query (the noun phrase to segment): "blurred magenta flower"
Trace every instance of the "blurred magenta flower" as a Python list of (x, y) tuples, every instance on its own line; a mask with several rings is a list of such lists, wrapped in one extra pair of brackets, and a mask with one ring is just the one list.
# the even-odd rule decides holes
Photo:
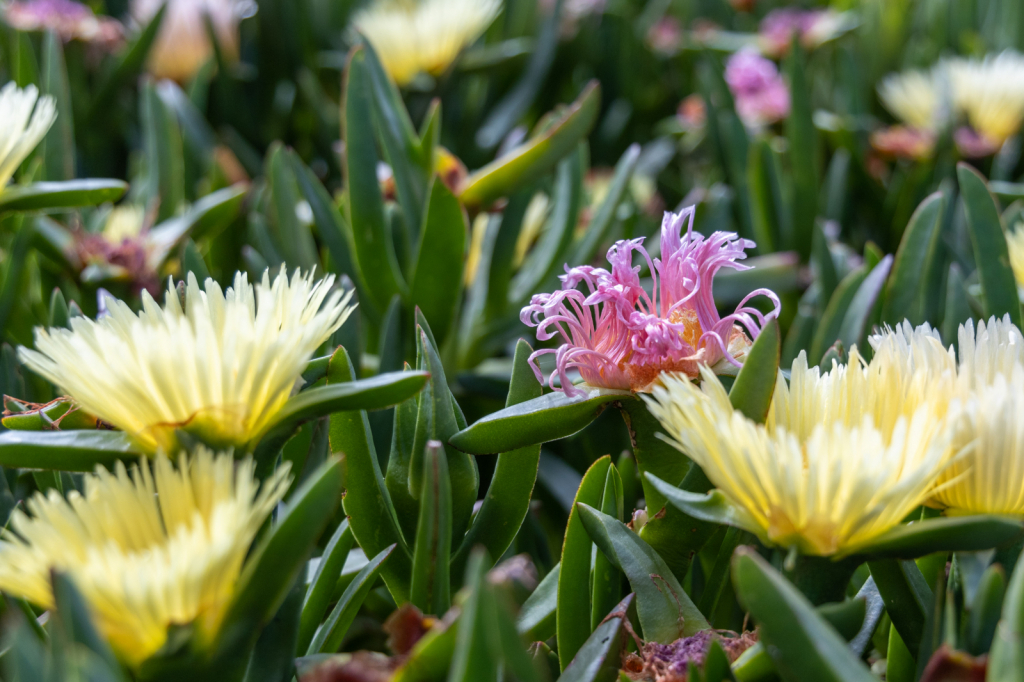
[(846, 26), (846, 17), (842, 14), (829, 9), (809, 10), (794, 8), (779, 8), (768, 13), (760, 23), (759, 32), (761, 46), (764, 53), (773, 57), (784, 56), (788, 51), (794, 36), (798, 37), (801, 45), (806, 49), (813, 49), (837, 35)]
[[(575, 368), (589, 386), (645, 392), (663, 371), (679, 371), (696, 378), (701, 364), (710, 366), (720, 373), (734, 373), (767, 320), (779, 315), (780, 299), (769, 289), (757, 289), (746, 296), (732, 314), (720, 319), (711, 290), (715, 275), (723, 266), (743, 271), (750, 268), (738, 262), (755, 243), (728, 232), (715, 232), (708, 238), (693, 232), (694, 206), (675, 214), (666, 212), (662, 225), (660, 258), (650, 258), (641, 238), (616, 242), (606, 255), (612, 270), (584, 265), (566, 269), (561, 289), (549, 294), (537, 294), (521, 312), (521, 322), (536, 328), (539, 341), (560, 337), (564, 342), (556, 349), (539, 349), (529, 358), (539, 381), (544, 379), (536, 358), (546, 354), (556, 354), (556, 369), (548, 383), (554, 390), (556, 376), (567, 396), (580, 395), (583, 391), (572, 384), (567, 373)], [(653, 283), (649, 294), (639, 279), (642, 266), (632, 265), (635, 251), (651, 272)], [(775, 306), (766, 316), (747, 303), (757, 295), (766, 296)]]
[(107, 47), (114, 47), (123, 41), (123, 28), (119, 22), (109, 17), (95, 15), (90, 7), (73, 0), (24, 0), (7, 3), (3, 8), (3, 17), (5, 22), (18, 31), (53, 31), (64, 41), (78, 40)]
[(784, 119), (790, 112), (790, 93), (774, 62), (765, 58), (752, 48), (746, 48), (732, 55), (726, 64), (725, 79), (734, 98), (737, 113), (747, 127), (757, 128)]

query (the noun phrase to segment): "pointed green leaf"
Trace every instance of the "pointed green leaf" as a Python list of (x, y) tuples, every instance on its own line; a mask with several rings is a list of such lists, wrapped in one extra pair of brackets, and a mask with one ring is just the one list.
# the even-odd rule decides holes
[(794, 40), (785, 67), (791, 94), (791, 112), (786, 120), (785, 127), (793, 185), (793, 246), (806, 261), (810, 254), (814, 226), (817, 213), (820, 168), (819, 167), (817, 129), (813, 121), (810, 88), (806, 71), (806, 59), (798, 40)]
[(354, 249), (360, 272), (365, 273), (367, 289), (376, 308), (384, 310), (395, 293), (404, 294), (405, 289), (392, 239), (390, 227), (385, 218), (383, 202), (376, 175), (378, 158), (375, 146), (374, 123), (371, 111), (371, 83), (364, 49), (359, 45), (350, 54), (345, 86), (345, 166), (346, 188)]
[(549, 170), (582, 139), (588, 134), (597, 118), (600, 102), (600, 89), (597, 81), (591, 81), (574, 103), (568, 107), (548, 129), (510, 152), (471, 174), (463, 183), (458, 196), (465, 205), (473, 207), (484, 207), (511, 193), (521, 185), (532, 181)]
[(334, 653), (340, 649), (344, 637), (381, 572), (382, 564), (395, 552), (397, 545), (393, 544), (383, 550), (371, 559), (360, 571), (352, 582), (348, 586), (329, 616), (317, 630), (306, 652), (307, 655), (318, 653)]
[(903, 235), (886, 289), (882, 312), (882, 321), (892, 325), (900, 324), (905, 318), (916, 326), (924, 321), (923, 298), (934, 294), (925, 290), (927, 280), (923, 276), (940, 245), (941, 216), (944, 210), (945, 198), (942, 192), (935, 192), (925, 199), (914, 212)]
[(884, 257), (871, 271), (859, 286), (846, 311), (839, 332), (838, 339), (847, 348), (851, 348), (855, 345), (866, 351), (867, 345), (863, 342), (870, 329), (870, 324), (894, 258), (890, 255)]
[(76, 173), (75, 155), (74, 118), (62, 40), (54, 31), (48, 31), (43, 41), (43, 58), (40, 93), (54, 97), (57, 107), (57, 118), (41, 144), (44, 163), (43, 177), (50, 180), (72, 180)]
[[(592, 571), (591, 629), (596, 629), (605, 617), (621, 599), (621, 587), (622, 572), (601, 552), (595, 554)], [(600, 505), (600, 511), (611, 518), (621, 521), (624, 514), (622, 482), (616, 467), (609, 466), (607, 473)]]
[(1000, 318), (1007, 313), (1016, 326), (1021, 325), (1020, 304), (1015, 281), (1011, 267), (1003, 227), (995, 200), (991, 194), (983, 177), (975, 170), (964, 162), (957, 165), (957, 174), (976, 260), (984, 301), (985, 317), (994, 316)]
[(580, 517), (581, 502), (596, 506), (600, 505), (611, 460), (607, 455), (593, 463), (584, 476), (577, 490), (566, 528), (562, 548), (557, 595), (557, 638), (560, 666), (564, 670), (591, 634), (591, 594), (590, 583), (593, 542), (586, 530)]
[(607, 619), (589, 636), (570, 664), (559, 678), (557, 682), (614, 682), (620, 679), (621, 654), (629, 641), (630, 626), (628, 622), (628, 613), (632, 606), (634, 595), (629, 595), (609, 614)]
[(319, 560), (310, 585), (304, 596), (302, 603), (296, 650), (301, 651), (307, 650), (316, 630), (328, 608), (333, 589), (338, 577), (342, 572), (346, 559), (355, 541), (347, 518), (338, 527), (330, 539)]
[(583, 236), (574, 248), (570, 263), (585, 263), (590, 262), (599, 246), (606, 241), (619, 207), (626, 193), (640, 157), (641, 145), (633, 143), (623, 154), (617, 162), (607, 193), (591, 219)]
[(494, 595), (487, 580), (487, 571), (490, 561), (484, 550), (478, 548), (470, 555), (465, 582), (468, 594), (462, 606), (459, 627), (448, 676), (448, 682), (497, 682), (500, 659), (499, 643), (496, 636), (494, 619)]
[(970, 655), (979, 656), (987, 653), (991, 648), (1000, 617), (1001, 608), (1006, 590), (1006, 580), (1004, 568), (998, 564), (993, 564), (987, 568), (981, 577), (974, 600), (970, 607), (965, 636), (965, 648)]
[[(354, 536), (367, 555), (377, 555), (391, 544), (397, 544), (397, 549), (382, 571), (382, 577), (396, 602), (408, 601), (411, 566), (411, 555), (397, 520), (394, 507), (384, 482), (365, 411), (347, 411), (333, 413), (330, 418), (330, 445), (332, 453), (344, 454), (346, 492), (343, 502)], [(347, 351), (341, 346), (332, 357), (327, 376), (328, 386), (345, 384), (356, 379)]]
[(556, 620), (558, 585), (561, 564), (557, 563), (541, 581), (521, 607), (517, 620), (517, 630), (530, 641), (544, 641), (556, 635)]
[(608, 404), (617, 400), (635, 400), (630, 392), (606, 389), (585, 389), (585, 395), (570, 398), (560, 391), (556, 391), (493, 413), (473, 423), (470, 427), (455, 434), (449, 442), (458, 449), (475, 454), (494, 454), (567, 437), (586, 427), (599, 415)]
[(306, 271), (315, 269), (320, 261), (319, 255), (309, 226), (299, 219), (297, 212), (300, 194), (294, 171), (294, 164), (289, 163), (288, 154), (281, 143), (274, 143), (268, 153), (266, 174), (270, 199), (270, 208), (273, 224), (287, 264), (291, 268), (299, 267)]
[(693, 603), (662, 558), (623, 523), (579, 501), (576, 506), (587, 532), (604, 555), (625, 574), (637, 598), (637, 609), (644, 640), (668, 644), (681, 637), (686, 637), (710, 628), (709, 623)]
[(671, 485), (651, 474), (647, 474), (648, 482), (665, 497), (670, 505), (692, 518), (716, 524), (736, 527), (760, 535), (763, 531), (750, 515), (743, 509), (730, 503), (720, 490), (715, 489), (705, 494), (691, 492)]
[(777, 380), (781, 347), (780, 333), (777, 320), (771, 319), (761, 330), (760, 334), (753, 344), (730, 390), (729, 396), (732, 407), (757, 423), (763, 424), (767, 417)]
[(87, 472), (99, 465), (109, 468), (118, 461), (129, 461), (139, 458), (143, 453), (124, 432), (99, 430), (75, 430), (71, 431), (7, 431), (0, 434), (0, 466), (14, 468)]
[(12, 186), (0, 192), (0, 213), (18, 211), (36, 211), (97, 205), (118, 200), (128, 188), (128, 184), (120, 180), (106, 179), (88, 179), (57, 182), (41, 182), (20, 186)]
[(462, 286), (468, 228), (466, 215), (458, 201), (442, 181), (435, 177), (431, 186), (418, 251), (410, 279), (411, 283), (410, 293), (413, 304), (419, 308), (443, 341), (452, 325)]
[(738, 596), (743, 605), (758, 622), (761, 640), (765, 642), (783, 678), (793, 680), (814, 680), (818, 682), (870, 682), (876, 680), (843, 639), (827, 621), (816, 613), (810, 602), (751, 548), (739, 547), (733, 561), (732, 573)]
[(892, 622), (893, 628), (899, 632), (902, 641), (910, 652), (915, 654), (919, 649), (924, 631), (926, 616), (934, 599), (932, 592), (914, 561), (901, 561), (889, 559), (868, 562), (869, 568), (884, 602), (886, 610)]
[(874, 558), (894, 558), (913, 559), (937, 552), (985, 550), (1010, 543), (1024, 533), (1024, 519), (1014, 516), (976, 515), (932, 518), (898, 526), (849, 553), (860, 554)]
[(415, 538), (410, 599), (422, 612), (439, 616), (444, 614), (451, 605), (449, 563), (452, 539), (452, 497), (447, 462), (443, 446), (438, 441), (428, 441), (425, 456), (425, 468), (420, 496), (420, 504), (417, 533)]
[(868, 271), (865, 266), (861, 266), (848, 273), (840, 282), (827, 304), (814, 332), (813, 339), (808, 351), (808, 365), (813, 366), (819, 364), (825, 352), (839, 339), (847, 312), (868, 275)]

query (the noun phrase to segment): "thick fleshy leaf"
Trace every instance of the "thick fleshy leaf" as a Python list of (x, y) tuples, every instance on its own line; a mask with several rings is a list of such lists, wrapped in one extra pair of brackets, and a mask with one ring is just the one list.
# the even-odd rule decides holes
[(606, 455), (593, 463), (584, 476), (577, 490), (565, 533), (563, 542), (558, 582), (556, 627), (560, 667), (564, 670), (591, 634), (591, 595), (590, 582), (592, 563), (593, 542), (580, 517), (581, 503), (600, 506), (607, 475), (611, 462), (610, 457)]
[[(332, 453), (344, 453), (346, 492), (343, 502), (344, 509), (359, 545), (369, 555), (376, 555), (392, 544), (399, 546), (385, 565), (381, 575), (396, 602), (408, 601), (411, 566), (411, 555), (397, 520), (394, 507), (383, 478), (365, 410), (333, 413), (330, 418), (330, 446)], [(352, 363), (342, 346), (335, 353), (331, 361), (327, 377), (328, 386), (355, 381)]]
[(307, 655), (318, 653), (335, 653), (340, 647), (344, 637), (381, 572), (381, 566), (396, 549), (396, 545), (391, 545), (380, 552), (367, 563), (348, 586), (329, 616), (317, 630), (306, 651)]
[(884, 601), (886, 610), (892, 622), (893, 628), (899, 632), (902, 641), (910, 652), (916, 656), (923, 636), (926, 618), (934, 600), (931, 590), (914, 561), (885, 560), (871, 561), (868, 565), (872, 576)]
[(452, 324), (461, 292), (468, 226), (465, 213), (458, 201), (446, 186), (439, 178), (435, 178), (430, 189), (419, 247), (410, 279), (411, 283), (410, 294), (413, 304), (419, 308), (430, 323), (432, 329), (436, 329), (442, 342)]
[(22, 186), (11, 186), (0, 192), (0, 212), (35, 211), (97, 205), (118, 200), (128, 189), (127, 183), (113, 179), (87, 179), (55, 182), (40, 182)]
[(584, 526), (597, 546), (626, 576), (637, 597), (637, 608), (644, 639), (665, 644), (710, 628), (706, 619), (692, 602), (662, 558), (623, 523), (596, 510), (583, 503), (576, 503)]
[(338, 459), (332, 458), (326, 462), (304, 482), (288, 501), (278, 520), (251, 554), (238, 580), (236, 595), (225, 616), (223, 631), (237, 636), (237, 632), (261, 627), (278, 610), (300, 572), (304, 568), (309, 554), (339, 502), (342, 488), (342, 468)]
[(517, 630), (530, 641), (544, 641), (556, 635), (556, 620), (558, 585), (561, 564), (557, 563), (541, 581), (521, 607), (517, 620)]
[(463, 183), (459, 191), (459, 198), (466, 206), (483, 207), (512, 192), (524, 183), (529, 182), (548, 171), (583, 138), (588, 134), (596, 120), (600, 104), (600, 89), (597, 81), (592, 81), (584, 89), (578, 99), (564, 110), (556, 121), (546, 130), (510, 152), (471, 174)]
[(890, 255), (884, 257), (871, 271), (859, 286), (844, 315), (837, 340), (843, 343), (845, 348), (851, 348), (855, 345), (865, 350), (866, 345), (863, 341), (870, 330), (870, 322), (877, 307), (878, 300), (886, 281), (894, 258)]
[[(607, 615), (621, 599), (622, 572), (601, 551), (594, 556), (592, 570), (591, 623), (591, 629), (596, 629)], [(616, 466), (609, 466), (607, 472), (599, 511), (611, 518), (621, 521), (624, 513), (622, 482)]]
[(50, 180), (70, 180), (74, 178), (76, 165), (75, 154), (74, 119), (69, 82), (62, 41), (55, 31), (48, 31), (43, 40), (40, 92), (55, 98), (57, 113), (57, 117), (40, 146), (44, 169), (43, 178)]
[(587, 639), (563, 674), (558, 678), (558, 682), (614, 682), (620, 679), (621, 653), (625, 648), (629, 640), (629, 629), (628, 616), (635, 595), (631, 594), (618, 604), (605, 620)]
[(863, 555), (872, 558), (894, 558), (913, 559), (937, 552), (986, 550), (1008, 543), (1024, 534), (1024, 519), (1019, 517), (988, 515), (931, 518), (898, 526), (851, 553)]
[(778, 250), (789, 242), (788, 234), (791, 229), (791, 221), (786, 200), (783, 194), (777, 158), (767, 139), (756, 140), (748, 149), (747, 182), (753, 232), (760, 253), (770, 253)]
[(994, 564), (988, 567), (981, 577), (973, 603), (971, 603), (965, 635), (965, 648), (971, 655), (980, 656), (988, 652), (992, 645), (999, 620), (1003, 601), (1006, 590), (1006, 575), (1002, 565)]
[(383, 409), (397, 404), (418, 393), (430, 377), (429, 373), (424, 371), (390, 372), (372, 377), (341, 384), (316, 387), (301, 392), (290, 398), (277, 415), (270, 429), (278, 430), (284, 427), (291, 427), (305, 421), (342, 411)]
[(807, 76), (805, 55), (798, 41), (794, 40), (785, 66), (791, 93), (791, 114), (787, 117), (785, 126), (793, 186), (793, 246), (806, 261), (810, 254), (813, 230), (817, 213), (820, 167), (818, 152), (817, 130), (813, 122), (810, 87)]
[(500, 660), (497, 638), (493, 632), (494, 595), (487, 581), (487, 570), (491, 563), (484, 550), (478, 549), (471, 554), (467, 566), (466, 585), (467, 597), (463, 603), (460, 624), (451, 661), (448, 678), (449, 682), (497, 682)]
[(814, 230), (811, 257), (812, 264), (821, 299), (826, 301), (830, 299), (838, 286), (839, 280), (832, 254), (822, 225), (816, 223)]
[(172, 218), (154, 227), (147, 233), (147, 241), (150, 249), (148, 257), (153, 263), (162, 264), (171, 252), (186, 236), (193, 235), (196, 239), (206, 231), (225, 224), (236, 217), (247, 192), (245, 185), (238, 184), (214, 192), (199, 199), (184, 214)]
[(921, 275), (929, 270), (929, 263), (935, 256), (940, 244), (941, 217), (944, 209), (945, 197), (941, 192), (935, 192), (924, 200), (914, 212), (903, 235), (886, 288), (882, 312), (882, 321), (892, 325), (901, 323), (905, 318), (916, 326), (924, 321), (924, 298), (932, 294), (925, 289), (927, 279)]
[(737, 376), (729, 393), (730, 402), (734, 408), (748, 418), (758, 423), (764, 423), (768, 413), (777, 380), (781, 347), (780, 330), (776, 319), (772, 319), (761, 331), (749, 352), (740, 371)]
[(320, 260), (310, 227), (297, 216), (296, 207), (299, 202), (300, 192), (294, 170), (294, 165), (289, 162), (288, 154), (281, 143), (273, 143), (268, 153), (265, 174), (268, 180), (269, 204), (271, 223), (276, 233), (285, 261), (290, 269), (298, 267), (306, 271), (316, 268)]
[(742, 604), (758, 622), (761, 640), (767, 645), (780, 672), (785, 679), (802, 680), (856, 682), (871, 682), (876, 680), (835, 629), (815, 611), (811, 603), (752, 549), (741, 547), (735, 553), (732, 570), (733, 581)]
[(764, 533), (746, 511), (730, 503), (722, 492), (716, 489), (712, 490), (706, 494), (694, 493), (671, 485), (651, 474), (647, 474), (648, 482), (665, 497), (670, 505), (692, 518), (711, 523), (736, 527), (760, 535)]
[(124, 432), (99, 430), (76, 430), (72, 431), (9, 431), (0, 433), (0, 466), (11, 468), (89, 472), (99, 465), (109, 468), (118, 461), (136, 460), (143, 453)]
[(376, 175), (379, 158), (375, 146), (374, 122), (371, 111), (371, 93), (370, 75), (363, 46), (358, 46), (351, 52), (346, 74), (344, 111), (346, 145), (345, 150), (346, 186), (353, 244), (360, 272), (364, 274), (367, 290), (376, 308), (383, 311), (395, 293), (404, 294), (406, 289), (395, 253), (390, 228), (385, 217), (383, 201)]
[(338, 527), (330, 539), (318, 563), (310, 585), (302, 601), (296, 651), (306, 651), (324, 615), (327, 611), (337, 577), (341, 574), (354, 540), (347, 518)]
[(995, 200), (992, 196), (984, 179), (976, 170), (963, 162), (957, 165), (957, 175), (977, 264), (980, 282), (984, 298), (984, 316), (1002, 317), (1006, 313), (1017, 326), (1021, 325), (1020, 303), (1006, 243), (1003, 227)]
[(413, 551), (413, 568), (411, 580), (411, 602), (426, 614), (443, 615), (451, 605), (449, 564), (452, 540), (452, 499), (447, 460), (442, 444), (436, 441), (429, 441), (426, 447), (417, 530)]
[[(514, 539), (528, 513), (533, 489), (537, 478), (541, 445), (536, 444), (499, 454), (487, 493), (453, 560), (453, 574), (460, 575), (469, 550), (477, 544), (483, 545), (491, 556), (502, 556)], [(532, 349), (526, 341), (519, 339), (516, 348), (506, 405), (510, 407), (541, 396), (542, 388), (527, 361)]]
[(1000, 682), (1024, 679), (1024, 564), (1018, 563), (1010, 580), (1003, 603), (1002, 616), (997, 627), (989, 656), (987, 681)]
[(568, 437), (589, 425), (609, 403), (619, 400), (636, 400), (630, 392), (605, 389), (589, 389), (583, 396), (569, 397), (559, 390), (498, 411), (484, 417), (453, 436), (449, 442), (458, 449), (475, 454), (495, 454)]
[(157, 202), (157, 221), (164, 221), (176, 215), (185, 200), (185, 177), (184, 150), (180, 127), (176, 115), (159, 96), (153, 81), (145, 80), (140, 91), (140, 104), (144, 150), (144, 172), (142, 180), (143, 199), (148, 202)]
[(673, 445), (661, 436), (664, 430), (661, 425), (650, 412), (645, 401), (637, 399), (619, 401), (618, 405), (624, 418), (643, 487), (647, 510), (651, 514), (655, 514), (665, 506), (665, 499), (657, 489), (651, 486), (644, 475), (648, 473), (675, 484), (680, 484), (688, 473), (693, 469), (692, 462)]
[(861, 266), (848, 273), (840, 282), (827, 304), (814, 332), (812, 342), (807, 351), (809, 367), (819, 364), (826, 351), (839, 339), (846, 316), (854, 299), (868, 275), (868, 270), (865, 266)]
[(265, 682), (269, 680), (282, 680), (293, 671), (304, 588), (301, 577), (295, 583), (278, 611), (260, 633), (248, 663), (244, 682)]

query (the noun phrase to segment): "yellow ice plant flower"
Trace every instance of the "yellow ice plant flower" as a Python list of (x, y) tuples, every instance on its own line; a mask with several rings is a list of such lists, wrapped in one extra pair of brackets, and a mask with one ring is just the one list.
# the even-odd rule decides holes
[[(932, 363), (931, 367), (944, 375), (955, 372), (955, 394), (964, 407), (951, 416), (948, 423), (954, 450), (966, 449), (965, 455), (952, 463), (941, 475), (930, 504), (947, 509), (947, 514), (1024, 514), (1024, 337), (1007, 316), (1002, 319), (991, 318), (975, 327), (971, 321), (960, 327), (958, 337), (959, 360), (954, 357), (952, 349), (940, 351), (946, 360)], [(893, 330), (889, 329), (871, 338), (872, 346), (887, 346), (897, 349), (893, 356), (904, 372), (922, 356), (939, 357), (941, 343), (934, 331), (924, 325), (914, 330), (908, 322)]]
[(236, 274), (233, 286), (224, 291), (210, 278), (202, 291), (194, 275), (189, 274), (184, 307), (172, 285), (161, 309), (147, 292), (142, 292), (143, 310), (137, 315), (124, 302), (108, 299), (109, 315), (96, 321), (81, 317), (71, 319), (71, 329), (36, 329), (34, 350), (19, 348), (21, 361), (68, 393), (84, 410), (126, 432), (147, 452), (176, 450), (178, 428), (213, 446), (249, 449), (258, 442), (292, 392), (313, 352), (342, 324), (354, 307), (348, 305), (351, 295), (332, 290), (333, 275), (319, 281), (298, 271), (289, 279), (283, 268), (272, 280), (268, 271), (254, 288), (243, 273)]
[(440, 75), (452, 64), (463, 49), (478, 39), (503, 8), (501, 0), (377, 0), (353, 18), (353, 27), (368, 39), (378, 54), (385, 69), (399, 85), (406, 85), (420, 73)]
[(1024, 288), (1024, 223), (1018, 223), (1016, 227), (1006, 231), (1005, 235), (1010, 259), (1010, 263), (1018, 288)]
[(119, 462), (113, 474), (100, 467), (85, 477), (84, 496), (73, 490), (66, 499), (52, 488), (46, 495), (38, 493), (26, 502), (27, 513), (16, 508), (0, 540), (0, 589), (47, 609), (54, 606), (50, 577), (51, 569), (67, 573), (91, 608), (99, 628), (120, 658), (135, 667), (165, 646), (169, 627), (193, 624), (198, 646), (208, 645), (215, 637), (235, 594), (236, 584), (252, 541), (277, 502), (283, 497), (291, 481), (287, 462), (261, 485), (255, 477), (253, 460), (247, 458), (236, 465), (230, 453), (216, 455), (200, 447), (192, 458), (182, 454), (176, 467), (161, 453), (152, 464), (144, 461), (128, 470)]
[(955, 109), (963, 115), (974, 130), (998, 146), (1018, 131), (1024, 121), (1024, 55), (1008, 50), (996, 55), (989, 55), (983, 60), (959, 58), (950, 59), (946, 63)]
[(813, 555), (847, 555), (858, 551), (895, 526), (931, 493), (937, 478), (950, 461), (953, 452), (941, 418), (949, 391), (936, 390), (952, 381), (948, 373), (931, 381), (924, 372), (896, 372), (888, 361), (866, 363), (854, 347), (847, 366), (834, 364), (831, 370), (822, 374), (817, 367), (809, 367), (803, 353), (794, 361), (789, 384), (780, 371), (766, 425), (757, 424), (732, 408), (726, 391), (712, 371), (702, 367), (700, 387), (683, 375), (665, 375), (646, 401), (675, 446), (699, 464), (711, 481), (737, 509), (740, 524), (766, 541)]
[(934, 132), (939, 127), (942, 101), (941, 84), (935, 73), (918, 70), (912, 70), (897, 74), (891, 74), (883, 79), (878, 87), (879, 96), (883, 104), (895, 117), (916, 130)]
[(18, 168), (45, 136), (57, 116), (55, 99), (50, 96), (39, 97), (38, 89), (32, 84), (21, 90), (13, 81), (0, 88), (0, 193), (4, 190)]

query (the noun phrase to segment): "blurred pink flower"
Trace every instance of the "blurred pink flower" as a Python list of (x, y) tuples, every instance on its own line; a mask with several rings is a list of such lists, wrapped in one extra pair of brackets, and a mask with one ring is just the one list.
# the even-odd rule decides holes
[[(744, 270), (749, 268), (737, 262), (754, 243), (727, 232), (714, 232), (708, 239), (693, 231), (694, 206), (676, 214), (666, 213), (662, 225), (660, 258), (652, 259), (642, 244), (644, 238), (618, 241), (606, 255), (612, 271), (590, 266), (566, 267), (561, 290), (535, 296), (520, 314), (523, 323), (537, 328), (537, 340), (544, 341), (559, 337), (564, 341), (557, 349), (539, 349), (529, 358), (540, 381), (544, 379), (535, 359), (544, 354), (556, 354), (556, 368), (548, 384), (554, 389), (556, 376), (567, 396), (580, 395), (582, 390), (572, 385), (567, 372), (575, 368), (589, 386), (645, 392), (663, 371), (681, 371), (696, 378), (699, 365), (718, 366), (718, 372), (732, 373), (767, 320), (777, 316), (781, 306), (778, 297), (768, 289), (757, 289), (746, 296), (732, 314), (720, 319), (711, 290), (716, 273), (723, 267)], [(641, 266), (633, 266), (633, 254), (637, 251), (650, 270), (653, 282), (650, 294), (640, 283)], [(766, 316), (746, 303), (761, 294), (774, 303), (774, 309)], [(577, 287), (585, 282), (586, 293)]]
[(667, 15), (661, 18), (650, 27), (647, 34), (647, 43), (653, 51), (661, 55), (670, 56), (677, 54), (681, 49), (684, 39), (683, 26), (675, 16)]
[(805, 10), (794, 8), (781, 8), (769, 12), (760, 23), (759, 33), (763, 51), (770, 56), (779, 57), (788, 53), (793, 37), (797, 36), (805, 49), (813, 49), (835, 35), (842, 23), (842, 15), (832, 10), (825, 9), (813, 10)]
[(73, 0), (25, 0), (7, 3), (3, 8), (4, 19), (12, 28), (22, 31), (42, 31), (53, 30), (63, 41), (79, 40), (111, 47), (115, 46), (121, 42), (123, 37), (123, 29), (121, 24), (113, 18), (95, 15), (90, 7)]
[(737, 113), (748, 127), (758, 127), (778, 121), (788, 116), (790, 109), (790, 97), (788, 87), (780, 75), (774, 62), (765, 58), (752, 48), (746, 48), (732, 55), (726, 64), (725, 79), (734, 98)]
[(887, 157), (921, 160), (929, 158), (933, 154), (935, 143), (935, 137), (934, 133), (907, 126), (896, 125), (884, 128), (871, 132), (870, 143), (875, 150)]

